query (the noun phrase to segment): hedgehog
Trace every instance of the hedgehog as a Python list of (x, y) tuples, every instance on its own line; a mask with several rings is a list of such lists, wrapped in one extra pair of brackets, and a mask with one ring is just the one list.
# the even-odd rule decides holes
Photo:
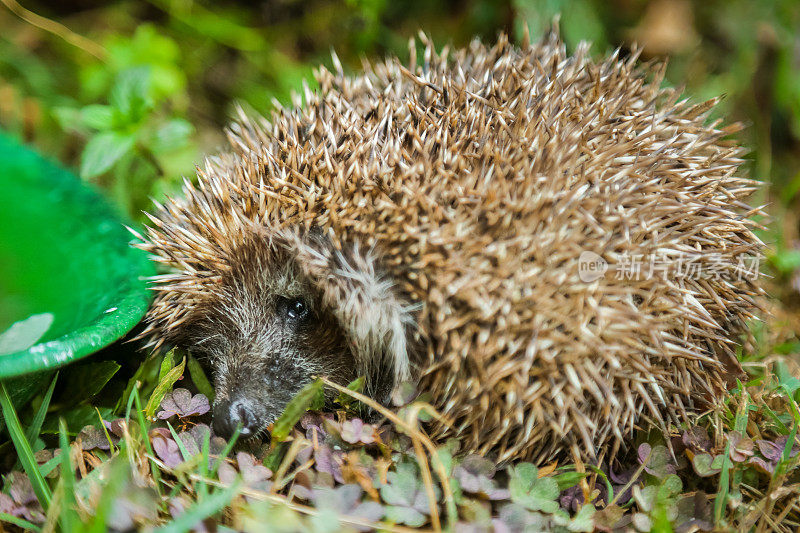
[(362, 376), (366, 395), (387, 406), (411, 382), (441, 415), (427, 427), (433, 439), (459, 438), (464, 451), (507, 460), (543, 461), (568, 455), (600, 461), (615, 457), (638, 428), (664, 432), (720, 405), (728, 386), (743, 373), (736, 356), (749, 320), (758, 318), (758, 262), (763, 246), (755, 234), (760, 209), (746, 202), (759, 183), (740, 173), (742, 148), (730, 137), (742, 128), (709, 118), (717, 99), (694, 105), (664, 83), (664, 63), (641, 63), (636, 50), (593, 59), (585, 42), (569, 53), (555, 30), (537, 42), (525, 37), (518, 46), (502, 34), (491, 47), (476, 40), (463, 49), (436, 49), (425, 35), (410, 41), (408, 63), (393, 57), (347, 76), (334, 51), (331, 69), (316, 69), (314, 90), (305, 83), (286, 108), (277, 103), (269, 118), (240, 115), (227, 131), (230, 147), (198, 167), (196, 180), (184, 180), (182, 194), (158, 204), (138, 245), (164, 268), (151, 282), (156, 294), (142, 336), (150, 348), (182, 347), (208, 363), (214, 384), (213, 427), (218, 434), (263, 435), (293, 395), (318, 375), (343, 384)]

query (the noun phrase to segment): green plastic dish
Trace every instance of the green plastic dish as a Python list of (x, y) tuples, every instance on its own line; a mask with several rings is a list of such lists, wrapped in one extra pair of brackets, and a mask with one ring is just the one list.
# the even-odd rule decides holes
[(132, 237), (124, 226), (127, 221), (98, 193), (71, 173), (0, 133), (0, 378), (18, 401), (25, 396), (29, 397), (54, 369), (84, 357), (119, 339), (138, 323), (147, 309), (150, 298), (144, 279), (153, 274), (153, 266), (144, 253), (129, 246)]

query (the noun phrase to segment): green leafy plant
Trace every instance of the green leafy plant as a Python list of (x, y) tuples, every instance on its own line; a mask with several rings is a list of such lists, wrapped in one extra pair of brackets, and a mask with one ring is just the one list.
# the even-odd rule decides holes
[[(133, 214), (143, 207), (148, 196), (162, 190), (166, 183), (178, 181), (179, 173), (190, 169), (197, 150), (190, 142), (195, 128), (176, 111), (175, 100), (185, 99), (184, 90), (185, 80), (177, 73), (175, 65), (164, 61), (170, 57), (150, 57), (151, 63), (135, 64), (121, 68), (108, 87), (105, 104), (94, 103), (81, 107), (58, 107), (53, 111), (64, 130), (74, 131), (86, 137), (87, 141), (80, 158), (80, 175), (85, 179), (98, 180), (112, 191), (117, 202)], [(155, 35), (152, 30), (143, 34), (138, 32), (131, 44), (131, 55), (152, 40), (153, 46), (171, 42)], [(126, 48), (117, 43), (116, 54), (121, 55)], [(118, 61), (119, 65), (128, 65), (131, 61)]]
[(531, 463), (518, 463), (511, 471), (509, 486), (512, 501), (519, 504), (532, 511), (541, 511), (551, 514), (555, 512), (559, 507), (556, 501), (560, 493), (557, 481), (550, 477), (538, 478), (538, 469)]

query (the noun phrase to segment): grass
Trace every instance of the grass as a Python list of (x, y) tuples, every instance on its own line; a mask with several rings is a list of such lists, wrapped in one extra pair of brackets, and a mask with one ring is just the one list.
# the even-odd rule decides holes
[[(635, 527), (659, 532), (688, 527), (788, 532), (800, 525), (800, 485), (797, 431), (800, 420), (793, 382), (781, 383), (772, 377), (739, 387), (730, 394), (728, 413), (703, 417), (693, 428), (675, 428), (674, 457), (657, 435), (639, 435), (647, 440), (612, 471), (580, 463), (536, 466), (523, 462), (500, 468), (484, 458), (457, 455), (455, 441), (437, 446), (420, 427), (420, 413), (439, 416), (432, 407), (419, 401), (397, 411), (386, 409), (355, 390), (322, 380), (305, 389), (285, 412), (281, 423), (289, 428), (282, 441), (265, 444), (225, 442), (209, 433), (207, 407), (152, 419), (142, 406), (160, 395), (159, 405), (179, 394), (199, 401), (203, 396), (175, 387), (173, 355), (167, 355), (159, 362), (158, 383), (139, 383), (125, 400), (124, 418), (83, 429), (74, 439), (62, 417), (55, 441), (33, 429), (42, 428), (42, 403), (26, 429), (0, 389), (0, 401), (33, 497), (21, 497), (18, 506), (0, 515), (0, 523), (33, 531), (57, 524), (62, 531), (103, 531), (123, 525), (162, 531), (191, 531), (204, 523), (239, 531), (271, 526), (318, 531), (374, 527), (396, 532), (414, 528), (455, 530), (467, 523), (486, 526), (565, 528), (570, 531), (591, 531), (599, 527)], [(323, 385), (346, 397), (335, 416), (308, 413)], [(358, 401), (370, 406), (384, 416), (384, 422), (352, 433)], [(37, 458), (30, 443), (42, 439), (55, 444), (53, 459)], [(718, 470), (693, 466), (692, 460), (704, 452), (721, 459)], [(6, 478), (7, 495), (25, 492), (19, 473)], [(701, 433), (722, 437), (698, 443), (686, 436)], [(141, 402), (139, 390), (151, 390), (148, 402)], [(42, 510), (38, 523), (27, 518), (37, 509)], [(44, 397), (53, 398), (53, 383)], [(48, 475), (54, 459), (59, 468)]]
[(37, 464), (30, 443), (21, 425), (4, 384), (0, 381), (0, 405), (9, 435), (13, 443), (19, 460), (22, 464), (40, 504), (45, 511), (49, 508), (52, 498), (50, 487), (46, 484)]

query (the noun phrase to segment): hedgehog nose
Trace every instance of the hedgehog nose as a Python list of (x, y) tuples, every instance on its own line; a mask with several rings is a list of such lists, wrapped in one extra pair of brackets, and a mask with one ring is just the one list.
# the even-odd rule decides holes
[(215, 433), (226, 438), (232, 436), (238, 426), (241, 424), (240, 437), (249, 437), (256, 433), (257, 429), (257, 419), (253, 412), (245, 401), (241, 400), (234, 400), (221, 403), (215, 407), (213, 415), (213, 425)]

